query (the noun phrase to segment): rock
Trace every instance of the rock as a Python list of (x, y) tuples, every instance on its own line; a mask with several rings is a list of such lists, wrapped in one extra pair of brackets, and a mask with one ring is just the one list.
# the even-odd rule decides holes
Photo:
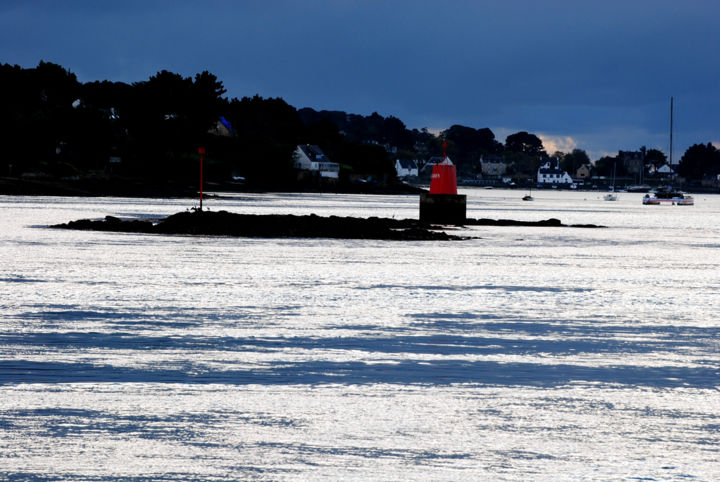
[(464, 238), (447, 234), (417, 220), (396, 220), (387, 218), (321, 217), (313, 214), (305, 216), (285, 215), (254, 215), (230, 213), (226, 211), (211, 212), (198, 210), (174, 214), (154, 224), (148, 221), (131, 220), (125, 221), (108, 215), (104, 220), (80, 220), (54, 226), (55, 228), (167, 234), (216, 235), (273, 238), (283, 237), (399, 240), (458, 240)]
[(602, 226), (591, 224), (585, 224), (565, 225), (558, 219), (554, 218), (550, 218), (546, 220), (534, 221), (522, 221), (502, 219), (496, 220), (483, 218), (479, 219), (474, 219), (468, 218), (465, 224), (469, 226), (527, 226), (550, 227), (569, 227), (592, 228), (602, 228)]
[[(104, 231), (170, 234), (212, 235), (247, 237), (274, 238), (288, 237), (299, 238), (372, 239), (383, 240), (461, 240), (469, 238), (447, 234), (438, 228), (418, 220), (408, 219), (398, 220), (378, 217), (364, 218), (331, 216), (323, 217), (314, 214), (301, 216), (291, 215), (256, 215), (231, 213), (226, 211), (204, 211), (196, 210), (177, 213), (155, 223), (138, 220), (122, 220), (113, 216), (106, 216), (104, 220), (80, 220), (54, 226), (56, 228)], [(530, 226), (561, 227), (565, 226), (558, 219), (553, 218), (541, 221), (526, 221), (479, 219), (468, 219), (465, 225), (476, 226)], [(577, 225), (577, 227), (599, 227), (594, 225)]]

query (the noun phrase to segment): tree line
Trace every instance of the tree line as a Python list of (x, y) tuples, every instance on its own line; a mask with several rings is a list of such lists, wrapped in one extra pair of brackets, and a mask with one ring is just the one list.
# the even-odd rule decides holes
[[(57, 64), (41, 61), (36, 67), (27, 69), (7, 64), (0, 66), (0, 130), (5, 138), (0, 155), (0, 171), (11, 176), (33, 173), (62, 177), (108, 172), (110, 166), (113, 175), (161, 181), (170, 180), (193, 182), (197, 176), (198, 147), (205, 147), (206, 179), (219, 182), (241, 177), (257, 187), (298, 188), (299, 179), (291, 157), (298, 144), (317, 144), (334, 161), (341, 164), (341, 182), (348, 183), (359, 177), (389, 182), (395, 180), (394, 159), (426, 159), (446, 153), (454, 160), (460, 176), (473, 176), (479, 173), (481, 159), (502, 158), (508, 163), (508, 175), (518, 178), (532, 178), (547, 155), (537, 135), (523, 131), (510, 135), (501, 144), (490, 129), (454, 125), (437, 135), (425, 129), (408, 129), (400, 119), (375, 113), (366, 116), (336, 111), (318, 111), (308, 108), (297, 109), (280, 98), (263, 98), (258, 95), (227, 99), (223, 83), (207, 70), (189, 78), (163, 69), (146, 80), (129, 84), (111, 81), (79, 82), (75, 74)], [(680, 174), (692, 179), (720, 172), (720, 154), (713, 145), (693, 145), (681, 159)], [(561, 162), (562, 167), (573, 174), (579, 165), (591, 162), (584, 150), (576, 149), (569, 153), (553, 153)], [(602, 158), (594, 163), (595, 174), (607, 175), (618, 159)], [(657, 164), (665, 161), (663, 153), (651, 149), (644, 152), (646, 161)]]

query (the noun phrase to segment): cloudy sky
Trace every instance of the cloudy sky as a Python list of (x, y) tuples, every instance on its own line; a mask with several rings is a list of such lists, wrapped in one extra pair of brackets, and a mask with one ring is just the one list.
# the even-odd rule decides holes
[(116, 1), (94, 0), (0, 0), (0, 62), (34, 68), (40, 60), (57, 63), (75, 73), (82, 82), (97, 80), (143, 81), (163, 69), (190, 76), (207, 69), (223, 81), (230, 97), (252, 96), (281, 97), (293, 106), (398, 116), (409, 128), (445, 129), (453, 124), (491, 128), (501, 142), (509, 134), (523, 130), (540, 135), (548, 151), (584, 148), (594, 160), (604, 154), (646, 146), (669, 152), (669, 97), (675, 97), (675, 161), (693, 143), (720, 142), (720, 0), (500, 0), (496, 1), (354, 0), (168, 0)]

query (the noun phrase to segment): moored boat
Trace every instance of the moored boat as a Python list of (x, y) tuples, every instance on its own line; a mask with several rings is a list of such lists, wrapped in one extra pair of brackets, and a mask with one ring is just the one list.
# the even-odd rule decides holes
[[(670, 187), (659, 187), (656, 191), (645, 195), (642, 200), (643, 205), (659, 205), (664, 203), (668, 203), (673, 205), (690, 206), (694, 205), (694, 198)], [(673, 97), (670, 98), (670, 140), (669, 165), (673, 165), (672, 158), (673, 160)]]
[(530, 185), (529, 189), (529, 193), (524, 196), (523, 196), (522, 200), (525, 201), (533, 201), (534, 199), (532, 196), (532, 185)]
[(609, 193), (604, 195), (603, 198), (606, 201), (617, 201), (617, 195), (612, 192)]
[(659, 190), (654, 193), (647, 194), (642, 198), (643, 205), (653, 205), (668, 204), (684, 206), (690, 206), (694, 205), (694, 198), (680, 191), (670, 190)]
[(603, 199), (606, 201), (617, 201), (617, 196), (615, 193), (615, 183), (616, 165), (614, 162), (613, 167), (613, 180), (611, 188), (609, 193), (604, 195)]

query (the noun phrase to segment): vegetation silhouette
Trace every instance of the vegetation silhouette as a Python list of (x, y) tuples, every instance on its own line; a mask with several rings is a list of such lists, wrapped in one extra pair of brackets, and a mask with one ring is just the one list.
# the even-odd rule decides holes
[[(32, 192), (33, 180), (39, 193), (131, 194), (190, 195), (198, 189), (199, 147), (205, 147), (204, 176), (208, 183), (225, 189), (380, 191), (393, 192), (401, 187), (394, 168), (395, 159), (429, 160), (446, 152), (456, 164), (460, 178), (479, 178), (483, 160), (500, 157), (507, 166), (507, 175), (523, 182), (533, 178), (547, 155), (538, 136), (524, 131), (509, 135), (503, 145), (490, 129), (454, 125), (436, 135), (425, 129), (408, 129), (400, 119), (375, 113), (366, 116), (344, 112), (294, 108), (281, 98), (246, 97), (228, 99), (222, 82), (207, 70), (189, 78), (163, 69), (144, 81), (129, 84), (109, 80), (80, 83), (75, 74), (57, 64), (41, 61), (34, 69), (0, 64), (0, 130), (5, 138), (0, 153), (0, 193)], [(712, 144), (694, 144), (681, 159), (679, 173), (693, 183), (720, 174), (720, 154)], [(340, 164), (339, 179), (329, 185), (318, 176), (300, 172), (294, 167), (293, 153), (300, 144), (317, 144), (333, 162)], [(616, 164), (618, 177), (633, 175), (633, 170), (620, 161), (621, 151), (617, 157), (602, 157), (591, 166), (591, 175), (608, 176)], [(562, 168), (572, 173), (591, 160), (581, 148), (568, 153), (556, 152)], [(667, 161), (662, 151), (641, 148), (645, 168), (656, 170)]]

